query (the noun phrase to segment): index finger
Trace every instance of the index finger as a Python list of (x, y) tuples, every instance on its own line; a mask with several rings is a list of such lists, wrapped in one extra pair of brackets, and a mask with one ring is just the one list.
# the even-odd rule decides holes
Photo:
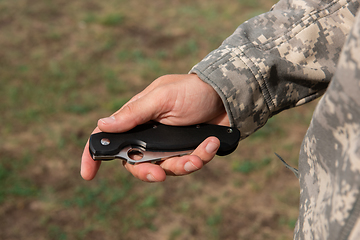
[[(101, 164), (101, 161), (94, 161), (90, 155), (89, 148), (89, 141), (87, 141), (82, 156), (81, 164), (81, 168), (80, 173), (83, 179), (88, 180), (92, 180), (96, 175)], [(101, 131), (97, 128), (92, 132), (95, 133), (99, 132)]]

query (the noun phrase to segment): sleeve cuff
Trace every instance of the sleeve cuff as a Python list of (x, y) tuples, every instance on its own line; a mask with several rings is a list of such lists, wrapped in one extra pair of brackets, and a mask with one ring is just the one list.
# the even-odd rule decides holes
[(199, 63), (193, 67), (189, 73), (196, 73), (200, 79), (212, 86), (221, 98), (227, 112), (231, 126), (236, 127), (240, 130), (242, 140), (263, 126), (267, 121), (270, 116), (270, 112), (260, 86), (255, 76), (251, 70), (254, 66), (239, 49), (231, 48), (223, 45), (222, 47), (212, 52)]

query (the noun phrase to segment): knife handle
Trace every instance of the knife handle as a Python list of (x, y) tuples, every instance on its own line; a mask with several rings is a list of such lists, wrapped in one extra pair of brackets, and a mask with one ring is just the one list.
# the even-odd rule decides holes
[(217, 155), (222, 156), (230, 154), (237, 148), (240, 137), (240, 131), (236, 128), (207, 124), (203, 124), (188, 126), (171, 126), (158, 123), (147, 124), (139, 125), (129, 131), (121, 133), (110, 133), (102, 132), (91, 135), (89, 143), (89, 148), (92, 156), (113, 156), (119, 153), (126, 146), (140, 147), (147, 151), (162, 152), (167, 152), (189, 150), (195, 149), (202, 141), (211, 136), (217, 137), (220, 141), (220, 146), (217, 152)]

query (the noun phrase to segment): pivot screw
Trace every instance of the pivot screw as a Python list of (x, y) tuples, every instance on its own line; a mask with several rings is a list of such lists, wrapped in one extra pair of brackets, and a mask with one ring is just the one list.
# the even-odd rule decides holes
[(106, 146), (110, 144), (110, 140), (106, 138), (102, 138), (104, 139), (101, 139), (101, 144), (104, 146)]

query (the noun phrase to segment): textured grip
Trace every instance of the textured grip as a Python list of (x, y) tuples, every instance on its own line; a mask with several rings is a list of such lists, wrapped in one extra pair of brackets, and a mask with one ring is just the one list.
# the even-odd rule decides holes
[(102, 132), (91, 135), (89, 148), (92, 155), (97, 156), (107, 156), (116, 155), (122, 149), (127, 146), (141, 147), (147, 151), (167, 152), (187, 150), (195, 149), (198, 145), (208, 137), (213, 136), (217, 137), (220, 141), (220, 147), (217, 153), (217, 155), (223, 156), (231, 153), (237, 148), (240, 137), (239, 129), (217, 125), (203, 124), (188, 126), (171, 126), (158, 123), (140, 125), (127, 132), (121, 133), (108, 133)]

